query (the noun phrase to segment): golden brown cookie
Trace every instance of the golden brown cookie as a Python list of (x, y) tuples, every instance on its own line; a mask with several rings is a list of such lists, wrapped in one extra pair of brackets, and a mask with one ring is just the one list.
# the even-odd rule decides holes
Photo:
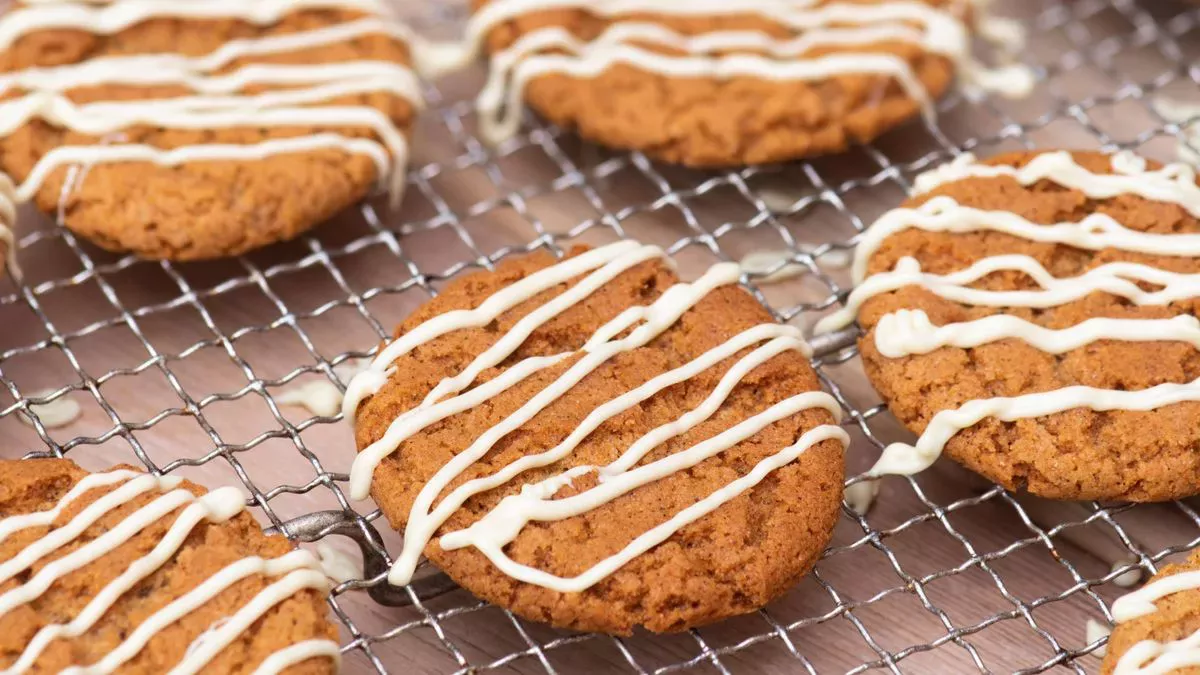
[[(677, 631), (757, 609), (785, 591), (811, 569), (832, 533), (842, 492), (844, 434), (835, 422), (836, 402), (821, 391), (796, 329), (775, 324), (763, 307), (737, 285), (737, 265), (716, 266), (691, 286), (682, 285), (660, 250), (627, 242), (598, 249), (578, 250), (560, 264), (545, 252), (507, 261), (494, 270), (460, 277), (405, 321), (382, 357), (351, 386), (350, 411), (355, 410), (357, 385), (391, 373), (356, 411), (359, 454), (352, 475), (352, 492), (365, 486), (409, 544), (393, 568), (393, 581), (406, 582), (405, 565), (421, 552), (467, 590), (523, 616), (562, 627), (627, 634), (637, 625), (658, 632)], [(448, 380), (488, 353), (503, 358), (471, 382)], [(507, 470), (491, 489), (462, 493), (468, 480), (485, 479)], [(379, 448), (387, 449), (373, 475), (370, 459)], [(431, 339), (433, 328), (458, 326)], [(424, 399), (428, 405), (396, 423)], [(443, 522), (425, 517), (431, 512), (447, 515)], [(547, 516), (542, 510), (570, 509)]]
[(913, 446), (898, 444), (888, 449), (875, 469), (882, 473), (912, 473), (929, 465), (941, 452), (1007, 488), (1058, 499), (1167, 500), (1200, 493), (1200, 282), (1200, 193), (1193, 170), (1179, 163), (1165, 167), (1129, 154), (1054, 151), (1006, 154), (977, 163), (968, 155), (917, 179), (919, 194), (869, 227), (859, 246), (855, 269), (857, 286), (844, 311), (824, 321), (818, 330), (837, 328), (856, 316), (865, 332), (859, 343), (866, 372), (892, 413), (921, 439)]
[[(1120, 675), (1133, 672), (1169, 672), (1173, 675), (1200, 675), (1200, 635), (1200, 576), (1200, 551), (1181, 564), (1166, 566), (1142, 588), (1118, 600), (1112, 607), (1117, 624), (1110, 637), (1101, 672), (1105, 675)], [(1134, 670), (1139, 666), (1147, 669), (1143, 671)]]
[[(265, 536), (253, 518), (241, 509), (242, 495), (234, 487), (211, 491), (177, 478), (158, 478), (122, 467), (91, 475), (68, 460), (0, 460), (0, 666), (32, 673), (53, 673), (69, 667), (99, 664), (127, 673), (161, 673), (186, 663), (200, 672), (250, 673), (260, 666), (277, 665), (287, 674), (336, 672), (338, 632), (327, 617), (327, 581), (311, 553), (293, 550), (286, 538)], [(254, 599), (264, 604), (265, 611), (251, 611)]]
[(642, 151), (655, 158), (699, 168), (782, 161), (842, 151), (853, 143), (866, 143), (926, 110), (951, 87), (957, 64), (969, 57), (968, 8), (956, 0), (928, 0), (925, 6), (877, 0), (784, 7), (777, 3), (686, 3), (645, 0), (606, 10), (604, 3), (555, 3), (553, 9), (513, 0), (476, 0), (476, 13), (469, 30), (484, 37), (491, 60), (491, 81), (480, 100), (482, 132), (491, 140), (500, 141), (516, 132), (521, 100), (555, 124), (577, 130), (585, 138), (610, 147)]
[(415, 115), (415, 82), (407, 68), (409, 52), (399, 27), (376, 15), (339, 8), (340, 3), (267, 4), (221, 0), (209, 3), (40, 3), (14, 7), (0, 21), (0, 112), (12, 129), (0, 137), (0, 169), (20, 185), (19, 194), (52, 215), (61, 208), (66, 226), (108, 250), (133, 252), (143, 257), (185, 260), (231, 256), (298, 235), (366, 196), (374, 187), (404, 176), (405, 137)]

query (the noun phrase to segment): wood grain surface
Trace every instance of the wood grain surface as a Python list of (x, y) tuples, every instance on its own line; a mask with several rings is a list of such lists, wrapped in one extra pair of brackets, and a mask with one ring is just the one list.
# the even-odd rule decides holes
[[(948, 100), (935, 128), (916, 121), (865, 148), (803, 164), (708, 174), (655, 165), (640, 156), (606, 152), (532, 119), (528, 134), (499, 148), (487, 148), (474, 138), (470, 99), (483, 78), (480, 69), (438, 83), (416, 135), (411, 186), (403, 208), (389, 213), (381, 200), (345, 214), (308, 237), (234, 260), (184, 265), (144, 262), (100, 252), (34, 212), (23, 212), (18, 230), (24, 282), (0, 281), (0, 456), (61, 452), (90, 469), (139, 460), (207, 484), (253, 486), (264, 525), (338, 507), (354, 451), (349, 430), (342, 422), (272, 402), (279, 391), (334, 376), (332, 367), (370, 351), (388, 329), (434, 292), (445, 276), (538, 243), (605, 242), (623, 235), (669, 247), (687, 277), (716, 261), (772, 249), (816, 250), (817, 273), (754, 288), (781, 318), (806, 328), (826, 313), (832, 293), (847, 289), (848, 273), (835, 263), (859, 229), (903, 198), (911, 176), (959, 146), (984, 154), (1020, 147), (1131, 147), (1158, 159), (1172, 159), (1182, 134), (1152, 111), (1155, 97), (1200, 101), (1187, 67), (1200, 51), (1198, 10), (1166, 0), (1024, 0), (1003, 5), (1031, 29), (1032, 45), (1022, 57), (1044, 75), (1034, 95), (1024, 102)], [(346, 672), (439, 673), (460, 671), (539, 672), (652, 672), (685, 668), (700, 672), (777, 673), (882, 670), (917, 673), (1009, 672), (1021, 669), (1095, 671), (1098, 664), (1083, 636), (1086, 619), (1105, 620), (1108, 603), (1122, 593), (1113, 564), (1132, 563), (1147, 571), (1200, 540), (1200, 505), (1058, 504), (1009, 495), (943, 461), (915, 480), (884, 480), (876, 507), (863, 519), (846, 509), (830, 550), (814, 574), (764, 612), (672, 637), (574, 635), (518, 620), (457, 591), (404, 610), (380, 606), (351, 584), (334, 601), (346, 618)], [(855, 411), (869, 411), (879, 404), (851, 353), (820, 365)], [(851, 429), (850, 475), (865, 469), (878, 452), (862, 428), (885, 442), (906, 437), (885, 411)], [(421, 28), (451, 34), (463, 10), (459, 3), (396, 2)], [(67, 398), (81, 406), (79, 418), (58, 429), (29, 424), (31, 405)], [(358, 559), (351, 541), (332, 535), (324, 542)], [(351, 503), (360, 514), (373, 513), (371, 503)], [(381, 522), (390, 549), (398, 540)]]

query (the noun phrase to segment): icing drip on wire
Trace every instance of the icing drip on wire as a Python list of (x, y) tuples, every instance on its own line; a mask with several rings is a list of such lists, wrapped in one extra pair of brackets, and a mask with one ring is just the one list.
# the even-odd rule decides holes
[[(1102, 292), (1121, 297), (1138, 306), (1163, 306), (1200, 297), (1200, 274), (1181, 274), (1138, 263), (1110, 262), (1070, 278), (1056, 278), (1034, 258), (1022, 254), (984, 257), (966, 269), (942, 275), (924, 273), (915, 258), (901, 258), (894, 269), (866, 278), (867, 264), (888, 237), (907, 229), (956, 233), (995, 231), (1030, 240), (1093, 250), (1111, 249), (1155, 255), (1190, 258), (1200, 257), (1200, 234), (1150, 234), (1126, 228), (1109, 215), (1094, 213), (1077, 223), (1036, 224), (1012, 213), (974, 209), (938, 195), (916, 209), (893, 209), (866, 231), (857, 251), (852, 273), (857, 284), (843, 308), (817, 324), (818, 333), (848, 326), (867, 299), (908, 286), (918, 286), (944, 299), (972, 306), (1053, 308)], [(967, 322), (936, 326), (922, 310), (902, 310), (882, 316), (874, 332), (876, 345), (886, 358), (928, 353), (943, 347), (970, 348), (1005, 339), (1019, 339), (1046, 353), (1062, 353), (1101, 340), (1182, 342), (1200, 348), (1200, 320), (1187, 314), (1168, 319), (1093, 318), (1063, 329), (1052, 330), (1013, 316), (998, 314)], [(1184, 384), (1170, 383), (1139, 391), (1120, 391), (1078, 386), (1020, 396), (973, 400), (934, 416), (915, 444), (889, 444), (870, 474), (913, 474), (931, 466), (953, 436), (991, 416), (1004, 422), (1039, 417), (1073, 409), (1146, 411), (1182, 402), (1200, 401), (1200, 380)], [(969, 177), (1009, 177), (1026, 186), (1046, 179), (1102, 200), (1126, 193), (1176, 205), (1195, 215), (1200, 213), (1200, 192), (1193, 169), (1178, 163), (1150, 171), (1144, 159), (1125, 152), (1111, 156), (1113, 174), (1096, 174), (1078, 164), (1068, 152), (1052, 152), (1035, 157), (1023, 167), (980, 165), (969, 154), (916, 178), (917, 193)], [(1038, 290), (994, 291), (970, 287), (987, 276), (1001, 271), (1018, 271), (1038, 285)]]
[[(15, 186), (7, 176), (0, 183), (0, 226), (11, 228), (15, 220), (15, 202), (30, 200), (54, 170), (72, 164), (151, 162), (167, 168), (195, 161), (254, 161), (277, 155), (331, 149), (372, 159), (380, 182), (388, 186), (394, 204), (402, 197), (408, 151), (405, 135), (388, 116), (370, 106), (320, 105), (341, 97), (375, 92), (399, 96), (419, 108), (422, 98), (412, 70), (394, 63), (367, 60), (324, 64), (250, 64), (228, 73), (214, 73), (239, 58), (310, 49), (370, 35), (383, 35), (408, 42), (416, 60), (425, 46), (406, 29), (376, 15), (336, 25), (289, 34), (231, 41), (207, 55), (151, 54), (103, 57), (71, 65), (30, 68), (0, 75), (0, 93), (20, 89), (24, 94), (0, 104), (0, 134), (8, 134), (33, 119), (82, 133), (102, 135), (137, 125), (176, 129), (203, 129), (245, 127), (359, 127), (369, 129), (379, 140), (352, 137), (330, 131), (251, 144), (195, 144), (167, 150), (147, 145), (60, 146), (40, 157), (23, 183)], [(377, 0), (207, 0), (203, 2), (174, 2), (167, 0), (117, 0), (98, 5), (63, 2), (31, 2), (0, 17), (0, 48), (9, 48), (17, 39), (38, 31), (68, 29), (110, 36), (143, 21), (158, 18), (241, 20), (262, 26), (277, 22), (289, 13), (306, 9), (347, 9), (379, 15), (387, 8)], [(62, 93), (74, 87), (99, 84), (178, 85), (194, 94), (173, 98), (75, 104)], [(256, 94), (237, 93), (252, 84), (284, 87)]]
[[(555, 9), (582, 10), (617, 21), (593, 40), (583, 41), (560, 26), (534, 30), (492, 56), (489, 79), (478, 99), (482, 134), (491, 142), (500, 142), (517, 132), (524, 88), (531, 79), (553, 73), (592, 78), (619, 62), (652, 72), (675, 77), (747, 77), (786, 81), (814, 81), (842, 75), (869, 74), (886, 76), (898, 83), (909, 97), (920, 104), (928, 116), (932, 114), (932, 102), (909, 62), (896, 56), (867, 49), (873, 45), (897, 42), (914, 45), (952, 60), (968, 85), (1014, 97), (1027, 96), (1034, 85), (1032, 72), (1022, 66), (986, 69), (970, 57), (970, 33), (963, 19), (951, 11), (916, 2), (889, 2), (869, 5), (782, 0), (758, 0), (749, 4), (709, 0), (678, 2), (666, 0), (628, 0), (600, 3), (583, 0), (496, 0), (481, 7), (468, 22), (466, 43), (457, 49), (443, 47), (435, 54), (427, 50), (427, 69), (432, 75), (463, 67), (478, 54), (487, 35), (498, 26), (529, 13)], [(659, 24), (619, 20), (620, 15), (635, 13), (683, 17), (755, 14), (795, 31), (798, 36), (782, 40), (758, 31), (717, 31), (696, 36), (682, 35)], [(984, 35), (1014, 53), (1023, 36), (1009, 24), (980, 20)], [(806, 56), (811, 50), (832, 46), (843, 51), (812, 57)]]
[[(576, 357), (571, 365), (508, 417), (486, 431), (433, 475), (420, 490), (410, 510), (402, 549), (388, 577), (393, 584), (409, 583), (424, 550), (439, 529), (470, 497), (509, 483), (523, 472), (560, 462), (607, 421), (670, 387), (692, 378), (744, 350), (754, 349), (732, 365), (702, 404), (639, 438), (618, 458), (604, 467), (579, 466), (523, 488), (519, 494), (506, 498), (468, 529), (443, 535), (439, 542), (447, 549), (474, 546), (490, 558), (497, 568), (517, 579), (563, 592), (583, 591), (689, 524), (759, 483), (770, 472), (794, 460), (812, 445), (828, 440), (849, 441), (838, 425), (823, 425), (809, 431), (794, 444), (761, 461), (753, 470), (634, 539), (623, 549), (570, 580), (514, 562), (502, 552), (528, 522), (560, 520), (592, 510), (635, 489), (695, 465), (731, 447), (773, 423), (807, 409), (822, 408), (840, 420), (840, 407), (830, 395), (811, 391), (787, 399), (716, 436), (663, 459), (639, 466), (639, 462), (653, 449), (710, 418), (749, 372), (784, 352), (812, 353), (796, 328), (769, 323), (750, 328), (683, 365), (659, 375), (597, 407), (558, 445), (539, 453), (527, 455), (486, 476), (466, 481), (435, 502), (462, 473), (515, 431), (613, 357), (648, 344), (716, 288), (736, 283), (741, 273), (738, 264), (717, 264), (695, 282), (675, 284), (650, 305), (630, 307), (596, 331), (578, 351), (526, 358), (484, 383), (469, 389), (478, 374), (512, 355), (537, 327), (590, 296), (621, 273), (645, 261), (664, 259), (661, 249), (625, 241), (596, 249), (540, 270), (499, 291), (473, 310), (459, 310), (434, 317), (385, 347), (370, 368), (351, 382), (346, 400), (349, 420), (361, 401), (379, 390), (397, 358), (450, 331), (486, 325), (509, 308), (574, 278), (580, 280), (521, 319), (463, 371), (442, 381), (417, 407), (398, 416), (380, 439), (363, 450), (355, 460), (350, 477), (352, 497), (368, 496), (373, 474), (381, 461), (399, 449), (405, 440), (436, 422), (479, 405), (538, 372)], [(556, 492), (576, 478), (595, 471), (600, 485), (566, 500), (552, 500)]]
[[(794, 261), (797, 256), (796, 252), (789, 249), (765, 249), (753, 251), (743, 257), (739, 262), (743, 272), (754, 277), (751, 281), (760, 286), (777, 283), (805, 275), (811, 271), (809, 267)], [(849, 266), (852, 256), (847, 250), (831, 249), (813, 258), (819, 266), (834, 269), (841, 269)], [(817, 248), (804, 244), (797, 244), (797, 251), (812, 256)]]
[[(1134, 644), (1119, 658), (1112, 675), (1163, 675), (1190, 666), (1200, 665), (1200, 630), (1180, 639), (1165, 642), (1149, 639)], [(1139, 589), (1120, 598), (1111, 605), (1115, 623), (1119, 624), (1154, 613), (1157, 609), (1154, 603), (1158, 600), (1176, 593), (1200, 590), (1200, 571), (1192, 570), (1154, 580)]]
[[(31, 542), (0, 567), (0, 580), (10, 580), (48, 555), (73, 543), (102, 517), (147, 492), (163, 493), (100, 535), (43, 566), (23, 582), (0, 594), (0, 617), (44, 594), (55, 581), (100, 559), (173, 512), (178, 512), (169, 528), (151, 551), (130, 563), (121, 574), (104, 586), (70, 622), (45, 625), (32, 637), (6, 673), (27, 673), (53, 640), (79, 637), (92, 628), (125, 593), (154, 573), (177, 553), (200, 522), (224, 523), (244, 510), (244, 498), (237, 488), (223, 487), (198, 497), (180, 486), (180, 478), (158, 477), (125, 469), (85, 476), (49, 510), (0, 518), (0, 541), (23, 529), (50, 526), (68, 507), (91, 490), (111, 488), (67, 522)], [(222, 569), (193, 590), (145, 618), (118, 646), (92, 664), (68, 667), (61, 672), (79, 675), (111, 673), (134, 657), (159, 633), (237, 582), (254, 574), (280, 578), (233, 614), (209, 629), (170, 672), (175, 673), (199, 673), (219, 651), (243, 634), (266, 611), (305, 588), (328, 592), (328, 583), (315, 556), (305, 551), (294, 551), (278, 559), (244, 558)], [(338, 644), (327, 640), (312, 640), (274, 652), (255, 672), (276, 673), (288, 666), (319, 655), (340, 659)]]

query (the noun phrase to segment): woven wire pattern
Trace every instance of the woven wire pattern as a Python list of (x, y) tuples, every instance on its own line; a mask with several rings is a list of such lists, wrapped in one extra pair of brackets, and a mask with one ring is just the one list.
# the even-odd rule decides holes
[[(19, 237), (26, 278), (1, 295), (0, 425), (9, 440), (4, 456), (68, 456), (93, 469), (106, 465), (88, 459), (120, 457), (154, 471), (198, 476), (210, 486), (241, 483), (265, 523), (276, 526), (319, 509), (344, 510), (379, 556), (396, 542), (370, 504), (351, 502), (345, 493), (351, 441), (339, 417), (313, 416), (275, 401), (280, 391), (315, 379), (345, 385), (348, 365), (368, 355), (404, 314), (433, 294), (444, 280), (468, 269), (489, 268), (502, 258), (541, 248), (560, 254), (574, 242), (600, 243), (624, 236), (662, 245), (687, 270), (763, 249), (785, 249), (804, 274), (784, 284), (747, 284), (780, 320), (808, 328), (847, 291), (848, 275), (837, 261), (874, 217), (903, 198), (914, 174), (959, 152), (1057, 146), (1131, 148), (1160, 159), (1171, 158), (1187, 131), (1156, 113), (1152, 100), (1161, 95), (1186, 97), (1200, 82), (1200, 10), (1181, 4), (1127, 0), (1044, 0), (1011, 8), (1027, 15), (1033, 44), (1025, 58), (1040, 71), (1038, 92), (1021, 103), (951, 97), (939, 104), (939, 122), (917, 121), (843, 157), (708, 174), (657, 165), (638, 153), (607, 153), (531, 116), (522, 136), (492, 150), (475, 138), (470, 94), (478, 75), (430, 86), (405, 208), (393, 214), (372, 200), (311, 236), (231, 261), (179, 266), (99, 253), (61, 227), (47, 225)], [(1107, 620), (1119, 580), (1133, 569), (1153, 573), (1163, 560), (1200, 544), (1200, 513), (1189, 503), (1147, 506), (1047, 505), (980, 484), (950, 466), (912, 479), (888, 479), (876, 508), (865, 517), (846, 507), (833, 544), (814, 573), (787, 596), (756, 614), (674, 636), (615, 637), (557, 631), (522, 620), (459, 591), (424, 601), (409, 589), (411, 608), (372, 607), (363, 588), (383, 583), (382, 575), (339, 584), (331, 599), (351, 672), (485, 672), (905, 672), (1096, 671), (1098, 642), (1084, 640), (1084, 619)], [(844, 407), (853, 438), (850, 475), (861, 471), (882, 446), (902, 433), (864, 383), (851, 348), (815, 361), (821, 379)], [(41, 423), (38, 406), (65, 398), (81, 403), (81, 420), (59, 431)], [(462, 6), (437, 2), (422, 19), (431, 26), (462, 18)], [(87, 178), (81, 167), (67, 180), (67, 191)]]

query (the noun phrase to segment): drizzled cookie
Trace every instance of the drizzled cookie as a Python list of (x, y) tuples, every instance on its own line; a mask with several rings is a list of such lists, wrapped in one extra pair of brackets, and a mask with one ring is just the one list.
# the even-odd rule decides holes
[(405, 539), (389, 577), (393, 583), (408, 583), (422, 554), (474, 594), (535, 620), (578, 629), (625, 633), (640, 625), (654, 631), (675, 631), (757, 609), (789, 588), (812, 567), (831, 534), (841, 499), (845, 433), (837, 424), (841, 408), (820, 387), (808, 360), (809, 349), (795, 328), (778, 324), (738, 284), (737, 264), (719, 264), (689, 284), (680, 281), (662, 250), (628, 241), (578, 252), (559, 262), (545, 252), (502, 263), (497, 269), (460, 278), (404, 322), (368, 369), (350, 383), (343, 410), (355, 422), (360, 452), (351, 471), (351, 492), (356, 499), (372, 496)]
[(1111, 635), (1102, 669), (1103, 675), (1142, 675), (1154, 673), (1174, 673), (1180, 675), (1196, 672), (1200, 665), (1200, 553), (1195, 553), (1183, 564), (1166, 566), (1142, 588), (1118, 599), (1112, 606), (1113, 617), (1117, 624)]
[(61, 216), (65, 225), (105, 248), (153, 258), (196, 259), (233, 255), (292, 237), (325, 220), (380, 185), (399, 197), (408, 152), (406, 136), (421, 100), (410, 63), (409, 32), (385, 16), (379, 0), (207, 0), (201, 3), (164, 0), (115, 0), (111, 2), (42, 2), (17, 4), (0, 18), (0, 169), (0, 224), (12, 226), (11, 203), (32, 199), (44, 211)]
[[(867, 142), (917, 114), (933, 115), (933, 103), (950, 88), (956, 73), (969, 84), (1016, 95), (1028, 93), (1032, 76), (1020, 67), (988, 71), (970, 58), (971, 23), (983, 15), (972, 3), (959, 0), (836, 0), (755, 0), (748, 2), (652, 0), (625, 0), (599, 3), (582, 0), (478, 0), (467, 30), (466, 58), (483, 49), (490, 53), (490, 77), (478, 101), (481, 134), (495, 143), (511, 137), (519, 129), (524, 101), (555, 124), (577, 129), (583, 137), (616, 148), (639, 150), (662, 160), (700, 167), (779, 161), (844, 150), (851, 142)], [(1008, 35), (1011, 48), (1020, 42), (1020, 32), (1005, 23), (1005, 29), (988, 32)]]
[(65, 459), (20, 461), (0, 460), (0, 666), (8, 673), (163, 673), (333, 673), (340, 661), (336, 629), (328, 619), (325, 598), (331, 586), (314, 555), (293, 548), (284, 537), (266, 537), (251, 516), (244, 512), (244, 496), (236, 488), (205, 489), (177, 478), (158, 477), (123, 467), (91, 475)]
[(912, 474), (929, 466), (943, 453), (1004, 486), (1058, 499), (1166, 500), (1200, 493), (1200, 191), (1193, 168), (1180, 164), (1161, 166), (1128, 153), (1050, 151), (1009, 154), (981, 162), (968, 154), (917, 178), (915, 198), (872, 224), (859, 243), (853, 270), (856, 286), (843, 309), (822, 321), (817, 331), (838, 329), (857, 319), (865, 331), (859, 343), (866, 372), (894, 415), (920, 437), (915, 443), (889, 445), (873, 470), (877, 474)]

